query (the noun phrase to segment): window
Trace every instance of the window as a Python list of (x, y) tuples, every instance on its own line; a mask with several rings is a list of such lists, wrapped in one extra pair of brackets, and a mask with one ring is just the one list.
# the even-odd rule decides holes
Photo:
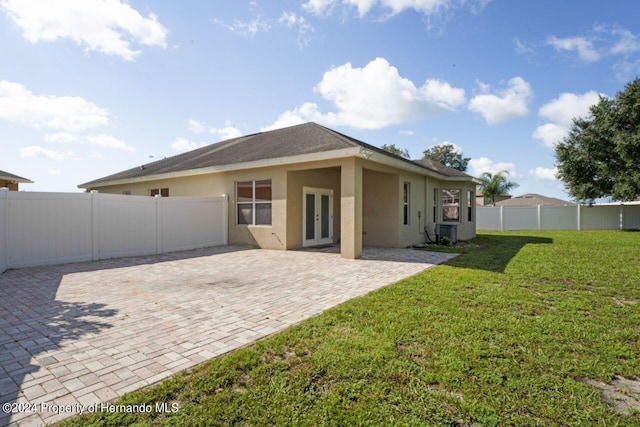
[(161, 188), (159, 189), (150, 189), (149, 192), (150, 196), (154, 196), (159, 195), (162, 197), (169, 197), (169, 188)]
[(406, 182), (405, 181), (403, 188), (403, 224), (405, 225), (409, 225), (410, 211), (410, 183)]
[(457, 189), (442, 190), (442, 210), (443, 214), (442, 219), (443, 222), (460, 222), (460, 196), (461, 190)]
[(468, 192), (467, 190), (467, 221), (472, 223), (473, 219), (473, 205), (475, 198), (474, 192), (469, 190)]
[(438, 221), (438, 214), (437, 216), (438, 210), (438, 188), (434, 188), (433, 195), (433, 221), (436, 222)]
[(272, 225), (272, 187), (271, 180), (260, 180), (258, 181), (245, 181), (236, 183), (236, 198), (237, 220), (238, 225)]

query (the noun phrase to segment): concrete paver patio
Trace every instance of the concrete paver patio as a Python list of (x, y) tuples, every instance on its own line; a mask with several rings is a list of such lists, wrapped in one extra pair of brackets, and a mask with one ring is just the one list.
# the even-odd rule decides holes
[(227, 247), (219, 247), (170, 254), (11, 270), (0, 275), (0, 404), (12, 404), (13, 413), (0, 412), (0, 424), (37, 425), (62, 419), (99, 402), (106, 402), (128, 392), (157, 382), (175, 373), (271, 334), (343, 302), (415, 274), (449, 259), (455, 255), (400, 249), (366, 248), (361, 260), (345, 260), (332, 249), (311, 251), (277, 251)]

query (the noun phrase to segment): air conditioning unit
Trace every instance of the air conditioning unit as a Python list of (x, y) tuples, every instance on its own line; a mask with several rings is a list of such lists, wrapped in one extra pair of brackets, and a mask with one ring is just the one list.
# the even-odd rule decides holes
[(450, 241), (453, 244), (457, 243), (457, 223), (438, 223), (438, 232), (437, 234), (438, 240), (439, 241), (446, 236)]

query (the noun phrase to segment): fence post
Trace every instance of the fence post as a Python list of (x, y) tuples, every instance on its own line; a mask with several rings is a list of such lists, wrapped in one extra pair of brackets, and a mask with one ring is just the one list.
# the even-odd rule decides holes
[(537, 208), (537, 229), (540, 230), (541, 230), (541, 205), (538, 205)]
[(228, 245), (228, 216), (229, 218), (228, 211), (228, 207), (229, 205), (228, 200), (228, 196), (226, 193), (221, 196), (224, 198), (222, 205), (223, 205), (223, 221), (224, 227), (223, 232), (223, 236), (224, 246)]
[(579, 202), (577, 205), (577, 230), (580, 231), (581, 229), (581, 205)]
[(92, 260), (95, 261), (100, 259), (100, 253), (99, 249), (100, 247), (98, 221), (99, 210), (98, 203), (98, 199), (100, 196), (98, 190), (93, 190), (90, 192), (91, 202), (91, 208), (90, 212), (91, 218), (91, 240), (92, 256)]
[(156, 254), (160, 254), (163, 252), (162, 231), (162, 209), (161, 194), (155, 195), (156, 229)]
[(500, 231), (504, 231), (504, 213), (503, 215), (504, 206), (500, 206)]
[(621, 203), (620, 205), (619, 224), (619, 228), (620, 230), (624, 230), (624, 207), (625, 207), (624, 203)]
[(0, 274), (8, 268), (9, 251), (7, 234), (8, 232), (8, 188), (0, 188), (0, 208), (2, 211), (0, 214)]

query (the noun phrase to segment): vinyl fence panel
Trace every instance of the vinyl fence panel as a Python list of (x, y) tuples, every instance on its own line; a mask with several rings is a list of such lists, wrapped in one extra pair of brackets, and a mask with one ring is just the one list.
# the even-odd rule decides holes
[(495, 207), (477, 207), (476, 224), (477, 230), (616, 230), (623, 229), (627, 230), (640, 229), (640, 204), (611, 204), (603, 205), (584, 206), (579, 205), (567, 206), (544, 206), (522, 207), (509, 206)]
[(94, 194), (95, 198), (94, 209), (95, 227), (94, 231), (96, 235), (94, 253), (94, 259), (103, 259), (127, 256), (146, 255), (156, 253), (156, 200), (152, 197), (105, 194)]
[(501, 207), (476, 207), (476, 226), (478, 230), (502, 230)]
[(640, 230), (640, 205), (624, 205), (624, 229), (631, 230)]
[(91, 215), (91, 194), (23, 192), (9, 192), (6, 227), (6, 243), (8, 254), (7, 261), (8, 267), (23, 267), (92, 260)]
[(581, 209), (581, 229), (586, 230), (596, 230), (619, 229), (621, 228), (621, 205), (606, 205), (594, 206), (596, 205), (589, 207), (584, 205)]
[(10, 192), (0, 189), (0, 273), (8, 268), (15, 268), (159, 253), (227, 244), (227, 196), (213, 197), (189, 197), (159, 198), (92, 193), (64, 193)]
[(510, 209), (503, 208), (502, 218), (503, 216), (503, 230), (527, 230), (538, 229), (538, 222), (537, 218), (538, 212), (538, 208), (534, 206), (532, 207), (514, 207)]
[(572, 206), (540, 206), (540, 229), (545, 230), (578, 230), (578, 211), (576, 207)]
[(160, 198), (160, 241), (162, 252), (185, 250), (209, 246), (226, 245), (226, 227), (220, 227), (221, 222), (226, 224), (226, 198), (198, 197), (185, 197), (181, 198)]
[(8, 188), (0, 188), (0, 274), (6, 270), (7, 266), (7, 256), (8, 258), (6, 243), (7, 243), (6, 234), (6, 211), (8, 192)]

